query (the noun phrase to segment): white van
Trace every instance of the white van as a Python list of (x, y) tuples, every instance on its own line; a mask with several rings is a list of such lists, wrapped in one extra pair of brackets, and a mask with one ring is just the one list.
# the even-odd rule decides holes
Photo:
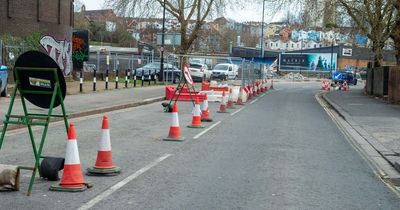
[(217, 64), (212, 70), (211, 80), (212, 79), (217, 79), (224, 80), (233, 79), (237, 79), (238, 75), (238, 69), (236, 65), (235, 64), (225, 63), (220, 63), (222, 64)]

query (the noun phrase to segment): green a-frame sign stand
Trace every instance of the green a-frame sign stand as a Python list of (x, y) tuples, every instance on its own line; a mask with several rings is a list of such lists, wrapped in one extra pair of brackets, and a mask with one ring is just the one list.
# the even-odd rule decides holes
[[(59, 68), (42, 68), (20, 67), (16, 67), (14, 70), (15, 82), (15, 86), (12, 92), (10, 104), (5, 119), (0, 139), (0, 151), (4, 140), (8, 125), (11, 124), (27, 126), (31, 142), (35, 160), (35, 163), (33, 167), (20, 166), (17, 168), (21, 169), (32, 170), (32, 174), (27, 194), (29, 196), (31, 193), (32, 189), (39, 166), (40, 158), (42, 158), (42, 152), (48, 128), (52, 117), (60, 117), (64, 119), (65, 127), (68, 133), (68, 124), (66, 112), (64, 104), (59, 77)], [(50, 97), (50, 104), (48, 105), (48, 110), (46, 114), (29, 112), (27, 108), (25, 99), (26, 95), (32, 95)], [(27, 88), (21, 84), (21, 77), (27, 72), (38, 75), (43, 74), (51, 76), (50, 80), (44, 79), (33, 78), (31, 82), (36, 82), (36, 85), (49, 88), (47, 91), (42, 88), (34, 90)], [(20, 94), (21, 102), (23, 110), (23, 115), (13, 115), (12, 112), (17, 92)], [(32, 126), (42, 126), (44, 127), (39, 146), (36, 144), (33, 133)], [(53, 114), (53, 108), (57, 106), (56, 101), (61, 105), (62, 114)]]
[(183, 71), (183, 77), (182, 75), (180, 81), (178, 84), (172, 97), (169, 102), (167, 107), (165, 109), (166, 112), (168, 112), (170, 107), (171, 107), (172, 102), (176, 103), (176, 102), (179, 98), (181, 93), (185, 86), (187, 87), (189, 95), (192, 100), (193, 106), (194, 104), (195, 91), (194, 82), (190, 74), (190, 72), (187, 64), (185, 64), (184, 63), (182, 73)]

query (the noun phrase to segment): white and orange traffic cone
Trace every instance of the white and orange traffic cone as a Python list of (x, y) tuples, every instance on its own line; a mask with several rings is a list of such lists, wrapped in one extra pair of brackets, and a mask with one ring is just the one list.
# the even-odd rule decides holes
[(195, 100), (195, 104), (193, 114), (192, 121), (191, 125), (189, 125), (186, 127), (193, 128), (204, 128), (204, 127), (201, 122), (201, 113), (200, 104), (198, 99), (196, 96)]
[(227, 108), (232, 109), (236, 108), (234, 106), (233, 99), (233, 95), (232, 88), (230, 88), (229, 91), (227, 106)]
[(240, 85), (238, 98), (236, 104), (237, 105), (244, 105), (242, 97), (243, 95), (243, 90), (241, 86)]
[(267, 93), (268, 89), (268, 80), (266, 78), (265, 83), (265, 90)]
[(201, 111), (202, 111), (201, 116), (201, 121), (210, 122), (212, 122), (213, 121), (211, 117), (210, 118), (210, 113), (208, 105), (208, 102), (207, 95), (205, 95), (205, 98), (202, 104)]
[(257, 94), (260, 94), (261, 93), (260, 88), (260, 82), (256, 82), (257, 90)]
[(109, 176), (116, 175), (120, 173), (120, 168), (114, 165), (112, 159), (111, 145), (109, 124), (107, 116), (103, 115), (102, 128), (102, 136), (99, 142), (99, 149), (97, 153), (97, 156), (95, 164), (93, 167), (87, 169), (87, 174), (90, 175), (104, 175)]
[(171, 125), (169, 131), (168, 137), (167, 137), (162, 140), (167, 141), (184, 141), (185, 139), (185, 138), (181, 136), (179, 121), (178, 112), (178, 108), (176, 103), (174, 103), (172, 111)]
[(83, 191), (91, 187), (91, 184), (85, 182), (83, 178), (83, 173), (81, 169), (80, 162), (79, 154), (76, 136), (75, 127), (71, 122), (68, 132), (68, 139), (67, 143), (65, 160), (63, 174), (60, 183), (56, 185), (52, 185), (49, 190), (56, 191), (79, 192)]
[(252, 89), (250, 84), (248, 84), (248, 100), (252, 99)]
[(223, 91), (222, 96), (222, 98), (219, 111), (216, 112), (220, 113), (228, 113), (226, 110), (226, 102), (225, 91)]
[(257, 96), (257, 92), (255, 83), (252, 84), (253, 91), (253, 95), (254, 97)]

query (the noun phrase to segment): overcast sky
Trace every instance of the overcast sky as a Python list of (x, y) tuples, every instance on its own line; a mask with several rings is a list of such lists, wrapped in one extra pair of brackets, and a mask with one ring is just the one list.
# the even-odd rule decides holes
[[(253, 4), (249, 4), (245, 9), (236, 10), (228, 10), (226, 16), (227, 17), (235, 20), (239, 22), (250, 21), (261, 21), (262, 15), (262, 5)], [(103, 7), (104, 0), (81, 0), (82, 3), (85, 4), (87, 10), (93, 10), (105, 8)], [(281, 13), (273, 16), (272, 17), (271, 12), (270, 12), (266, 10), (265, 13), (265, 22), (278, 21), (280, 17), (282, 17)]]

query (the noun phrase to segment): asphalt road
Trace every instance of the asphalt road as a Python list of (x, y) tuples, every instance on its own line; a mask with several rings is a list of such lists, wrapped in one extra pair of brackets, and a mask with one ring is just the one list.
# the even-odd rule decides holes
[[(320, 88), (319, 84), (307, 83), (274, 83), (275, 91), (271, 91), (240, 109), (230, 110), (230, 114), (221, 114), (215, 113), (219, 104), (210, 103), (214, 122), (204, 124), (211, 130), (186, 128), (191, 119), (191, 105), (187, 103), (180, 103), (179, 114), (182, 133), (187, 139), (183, 142), (165, 142), (161, 139), (167, 135), (170, 118), (169, 114), (163, 113), (158, 103), (109, 113), (114, 162), (122, 168), (122, 174), (114, 177), (84, 177), (94, 184), (93, 188), (81, 193), (65, 193), (48, 191), (48, 187), (55, 183), (37, 179), (32, 196), (28, 197), (22, 194), (26, 190), (29, 172), (23, 172), (21, 192), (0, 193), (1, 208), (12, 209), (102, 209), (400, 209), (400, 199), (376, 176), (368, 165), (350, 145), (315, 99), (314, 95)], [(76, 124), (79, 149), (82, 168), (90, 167), (95, 161), (97, 141), (100, 137), (101, 115), (72, 120)], [(32, 162), (31, 150), (26, 133), (16, 131), (8, 137), (0, 154), (0, 163), (27, 164)], [(66, 136), (62, 126), (57, 125), (50, 128), (48, 140), (44, 152), (51, 155), (64, 156)]]

